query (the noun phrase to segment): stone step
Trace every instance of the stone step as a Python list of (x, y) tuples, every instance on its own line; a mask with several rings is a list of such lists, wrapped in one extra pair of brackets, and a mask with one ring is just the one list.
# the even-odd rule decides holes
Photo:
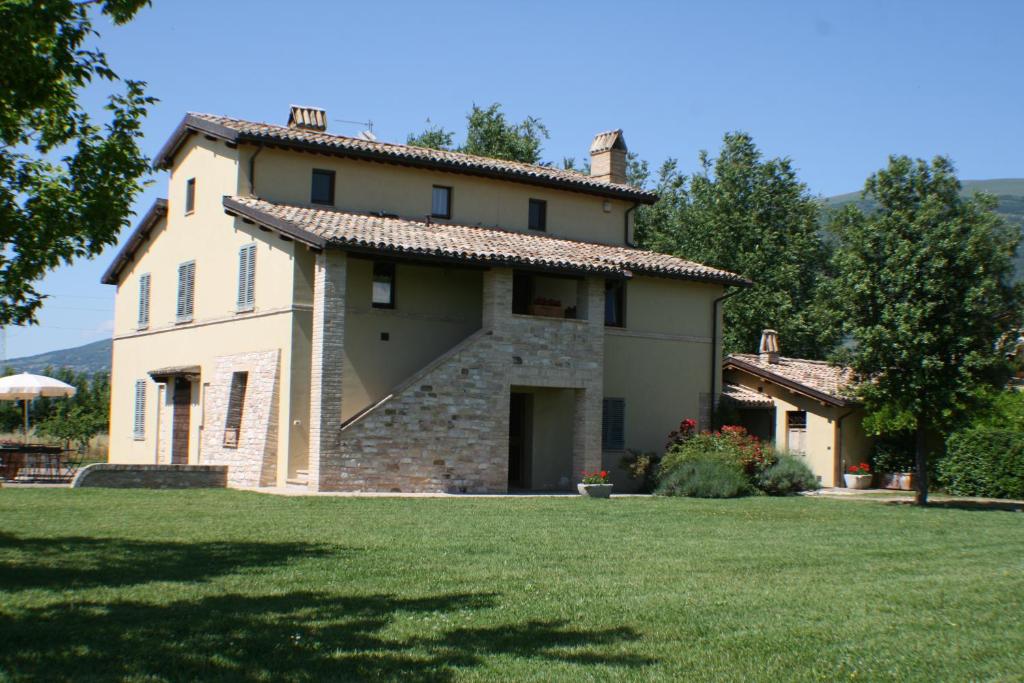
[(305, 478), (290, 478), (286, 480), (286, 488), (308, 488), (308, 480)]

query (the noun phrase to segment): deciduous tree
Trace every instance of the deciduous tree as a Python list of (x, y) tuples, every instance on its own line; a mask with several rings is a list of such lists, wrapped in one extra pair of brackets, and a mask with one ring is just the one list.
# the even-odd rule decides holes
[(494, 103), (484, 109), (474, 104), (467, 116), (467, 128), (465, 142), (458, 147), (454, 146), (454, 134), (440, 126), (431, 125), (419, 135), (409, 135), (407, 139), (408, 144), (439, 149), (457, 151), (469, 154), (534, 164), (540, 163), (543, 140), (548, 137), (548, 130), (540, 120), (530, 115), (518, 123), (508, 121), (499, 103)]

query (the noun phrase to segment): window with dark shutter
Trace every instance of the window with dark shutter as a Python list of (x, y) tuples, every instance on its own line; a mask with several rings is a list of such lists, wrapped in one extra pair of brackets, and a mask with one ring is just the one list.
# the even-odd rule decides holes
[(535, 199), (529, 199), (529, 222), (528, 226), (530, 230), (546, 231), (546, 201)]
[(135, 385), (134, 412), (133, 434), (134, 440), (144, 440), (145, 436), (145, 420), (146, 398), (146, 380), (136, 380)]
[(185, 214), (193, 213), (195, 209), (195, 202), (196, 178), (189, 178), (186, 183), (185, 206)]
[(327, 205), (333, 205), (335, 197), (335, 172), (330, 170), (317, 169), (313, 169), (312, 174), (311, 203)]
[(223, 446), (231, 448), (237, 448), (239, 443), (247, 384), (248, 372), (240, 371), (232, 374), (223, 441)]
[(395, 308), (395, 263), (375, 262), (373, 268), (372, 295), (372, 307), (377, 308)]
[(179, 265), (178, 272), (178, 284), (176, 314), (176, 321), (180, 323), (192, 321), (194, 308), (195, 270), (195, 262), (191, 261)]
[(145, 329), (149, 326), (150, 314), (150, 291), (151, 275), (147, 273), (140, 276), (139, 280), (138, 299), (138, 310), (137, 329)]
[(447, 219), (451, 217), (451, 210), (452, 188), (443, 186), (433, 186), (432, 191), (432, 204), (431, 213), (432, 217), (443, 218)]
[(604, 398), (603, 403), (602, 430), (602, 450), (611, 451), (624, 450), (624, 398)]
[(607, 280), (605, 283), (605, 326), (610, 327), (625, 327), (625, 282), (620, 280)]
[(239, 254), (237, 308), (238, 312), (250, 311), (254, 310), (254, 291), (256, 244), (254, 243), (240, 247)]

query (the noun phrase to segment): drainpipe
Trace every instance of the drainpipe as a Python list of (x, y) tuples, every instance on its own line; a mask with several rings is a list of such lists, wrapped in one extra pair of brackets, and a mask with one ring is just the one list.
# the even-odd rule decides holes
[(625, 211), (624, 218), (624, 242), (627, 246), (631, 247), (635, 246), (630, 239), (629, 226), (629, 220), (630, 214), (636, 210), (640, 206), (640, 202), (635, 202), (632, 206)]
[(740, 289), (735, 289), (713, 300), (712, 313), (712, 331), (710, 382), (709, 392), (712, 411), (714, 410), (714, 397), (715, 379), (717, 374), (721, 372), (720, 361), (717, 355), (717, 348), (719, 337), (719, 312), (721, 303), (744, 290)]
[(254, 187), (255, 179), (255, 159), (263, 150), (263, 146), (262, 144), (257, 147), (257, 149), (252, 155), (249, 160), (249, 195), (255, 197)]
[(839, 465), (833, 469), (837, 470), (833, 473), (834, 481), (833, 485), (837, 486), (842, 479), (842, 475), (844, 471), (843, 452), (843, 430), (842, 426), (845, 419), (857, 411), (855, 407), (839, 417), (836, 420), (838, 434), (836, 448), (836, 460)]

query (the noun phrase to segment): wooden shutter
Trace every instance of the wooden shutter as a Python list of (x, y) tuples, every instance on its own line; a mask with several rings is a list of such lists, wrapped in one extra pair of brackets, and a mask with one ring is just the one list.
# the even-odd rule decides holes
[(148, 328), (150, 316), (150, 289), (151, 275), (147, 273), (140, 276), (139, 283), (139, 294), (137, 327), (140, 329)]
[(190, 261), (179, 266), (178, 296), (177, 301), (176, 318), (178, 322), (188, 322), (192, 320), (194, 308), (195, 263), (196, 262)]
[(137, 440), (141, 440), (145, 438), (145, 420), (146, 398), (146, 380), (136, 380), (135, 385), (134, 418), (133, 436)]
[(254, 288), (256, 244), (250, 244), (240, 248), (239, 253), (237, 308), (240, 311), (252, 310), (254, 306)]
[(624, 450), (624, 399), (618, 398), (604, 398), (603, 403), (602, 436), (602, 450)]

